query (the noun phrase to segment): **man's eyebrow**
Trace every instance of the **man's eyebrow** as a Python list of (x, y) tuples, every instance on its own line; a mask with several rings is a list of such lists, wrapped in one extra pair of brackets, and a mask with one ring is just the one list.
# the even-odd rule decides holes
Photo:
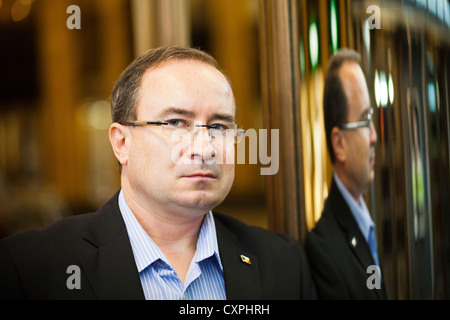
[(165, 108), (159, 115), (164, 118), (165, 117), (172, 115), (181, 115), (185, 116), (194, 117), (195, 115), (195, 113), (191, 110), (175, 107), (170, 106), (170, 107)]
[[(177, 107), (170, 106), (170, 107), (165, 108), (159, 115), (159, 117), (163, 118), (174, 115), (185, 116), (189, 116), (187, 117), (194, 118), (195, 116), (195, 112), (191, 110)], [(222, 113), (215, 113), (209, 118), (212, 120), (219, 120), (228, 122), (232, 123), (235, 121), (235, 117), (233, 115)]]
[(231, 115), (225, 114), (215, 114), (210, 118), (216, 120), (220, 120), (232, 123), (235, 121), (235, 117)]

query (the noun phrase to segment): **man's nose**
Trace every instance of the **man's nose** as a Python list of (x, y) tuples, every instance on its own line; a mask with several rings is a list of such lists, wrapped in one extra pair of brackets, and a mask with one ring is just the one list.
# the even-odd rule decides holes
[(206, 127), (196, 126), (193, 130), (191, 142), (191, 147), (190, 158), (196, 163), (200, 163), (210, 161), (215, 158), (215, 148), (213, 142), (214, 137), (211, 136)]
[(377, 135), (374, 123), (372, 122), (371, 121), (370, 128), (370, 140), (371, 144), (375, 144), (377, 140)]

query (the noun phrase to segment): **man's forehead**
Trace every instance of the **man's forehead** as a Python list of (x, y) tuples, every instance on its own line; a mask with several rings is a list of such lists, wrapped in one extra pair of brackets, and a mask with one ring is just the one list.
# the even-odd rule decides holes
[(365, 76), (361, 68), (357, 63), (352, 61), (348, 61), (343, 64), (339, 70), (339, 74), (343, 88), (347, 93), (353, 93), (353, 91), (367, 91), (367, 85), (366, 81)]
[(196, 111), (197, 103), (200, 99), (212, 108), (219, 108), (226, 113), (230, 112), (235, 116), (236, 108), (233, 91), (229, 82), (222, 72), (215, 67), (207, 63), (201, 61), (189, 59), (171, 59), (155, 67), (150, 68), (146, 70), (142, 78), (140, 86), (139, 101), (137, 105), (137, 114), (140, 110), (153, 106), (151, 109), (158, 113), (169, 113), (177, 108), (181, 111), (180, 109)]
[(358, 118), (362, 117), (367, 114), (370, 108), (370, 99), (367, 85), (365, 77), (363, 72), (359, 64), (353, 61), (347, 61), (340, 67), (339, 73), (343, 89), (347, 98), (349, 109), (349, 115), (354, 113), (354, 116)]
[(342, 65), (339, 70), (339, 74), (342, 81), (351, 80), (351, 81), (359, 79), (361, 76), (365, 79), (364, 74), (360, 66), (357, 62), (351, 61), (345, 61)]
[(215, 67), (207, 63), (198, 60), (188, 59), (171, 59), (157, 66), (153, 67), (147, 69), (142, 76), (140, 86), (140, 90), (147, 89), (151, 89), (151, 86), (161, 87), (161, 85), (168, 86), (166, 85), (172, 86), (183, 85), (188, 87), (193, 86), (198, 82), (195, 81), (203, 81), (205, 87), (218, 89), (221, 91), (226, 92), (233, 97), (233, 92), (231, 84), (228, 78), (219, 70)]

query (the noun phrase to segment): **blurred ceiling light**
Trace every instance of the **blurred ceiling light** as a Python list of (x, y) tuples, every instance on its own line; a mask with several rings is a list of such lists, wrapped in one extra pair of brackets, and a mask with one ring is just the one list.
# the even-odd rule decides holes
[(13, 4), (11, 8), (11, 17), (14, 22), (18, 22), (23, 20), (29, 15), (31, 8), (32, 2), (34, 1), (30, 0), (16, 0)]
[(319, 36), (318, 31), (317, 22), (315, 18), (313, 18), (310, 25), (309, 30), (309, 36), (310, 54), (310, 58), (311, 66), (313, 70), (317, 68), (319, 59)]
[(436, 0), (430, 0), (426, 1), (428, 2), (428, 8), (429, 12), (430, 12), (434, 15), (436, 16), (437, 13), (436, 8)]
[(368, 19), (367, 18), (364, 22), (363, 28), (363, 32), (364, 42), (367, 54), (367, 56), (370, 56), (370, 32)]
[(78, 125), (85, 130), (90, 131), (103, 130), (107, 130), (111, 123), (110, 106), (109, 102), (102, 100), (95, 100), (90, 98), (83, 102), (77, 107), (75, 116), (77, 124)]
[(380, 102), (382, 106), (382, 107), (386, 107), (388, 102), (389, 95), (388, 94), (388, 87), (386, 77), (386, 75), (384, 71), (380, 71), (379, 78), (379, 84), (380, 92), (379, 90), (380, 98)]
[(381, 106), (380, 105), (380, 88), (379, 75), (378, 70), (375, 70), (374, 87), (374, 94), (376, 102), (377, 107)]
[(96, 101), (92, 103), (86, 105), (86, 123), (90, 129), (95, 130), (105, 130), (109, 128), (111, 122), (110, 111), (110, 106), (108, 102), (102, 100), (100, 101)]
[(304, 80), (306, 68), (305, 63), (305, 50), (303, 40), (304, 39), (300, 38), (299, 45), (300, 64), (300, 68), (302, 80), (303, 78)]
[(446, 20), (445, 19), (445, 12), (446, 0), (437, 0), (436, 5), (436, 11), (438, 18), (442, 21)]
[(389, 99), (391, 105), (393, 105), (394, 99), (394, 88), (392, 76), (392, 73), (389, 73), (388, 87)]
[(447, 2), (446, 6), (445, 4), (444, 7), (444, 17), (445, 21), (450, 28), (450, 2)]
[(335, 0), (331, 0), (330, 7), (330, 17), (331, 37), (332, 50), (334, 54), (338, 49), (338, 22), (337, 13), (336, 2)]
[(439, 94), (440, 90), (439, 87), (439, 83), (437, 79), (436, 81), (436, 105), (438, 112), (440, 109), (440, 98)]
[(427, 0), (416, 0), (416, 3), (420, 6), (426, 9), (427, 7)]
[(428, 84), (428, 93), (427, 91), (428, 98), (428, 102), (430, 111), (434, 113), (435, 111), (436, 113), (436, 92), (434, 83), (430, 81)]

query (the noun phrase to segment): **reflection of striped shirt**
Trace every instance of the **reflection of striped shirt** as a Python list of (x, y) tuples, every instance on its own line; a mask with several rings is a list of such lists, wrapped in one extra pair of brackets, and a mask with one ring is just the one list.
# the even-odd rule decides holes
[(218, 248), (214, 219), (211, 212), (205, 215), (200, 231), (197, 243), (197, 250), (191, 262), (184, 285), (178, 277), (175, 270), (163, 253), (144, 230), (137, 220), (127, 204), (121, 190), (119, 197), (119, 207), (125, 222), (132, 249), (139, 274), (144, 294), (147, 300), (177, 300), (184, 299), (189, 300), (226, 299), (223, 271)]

